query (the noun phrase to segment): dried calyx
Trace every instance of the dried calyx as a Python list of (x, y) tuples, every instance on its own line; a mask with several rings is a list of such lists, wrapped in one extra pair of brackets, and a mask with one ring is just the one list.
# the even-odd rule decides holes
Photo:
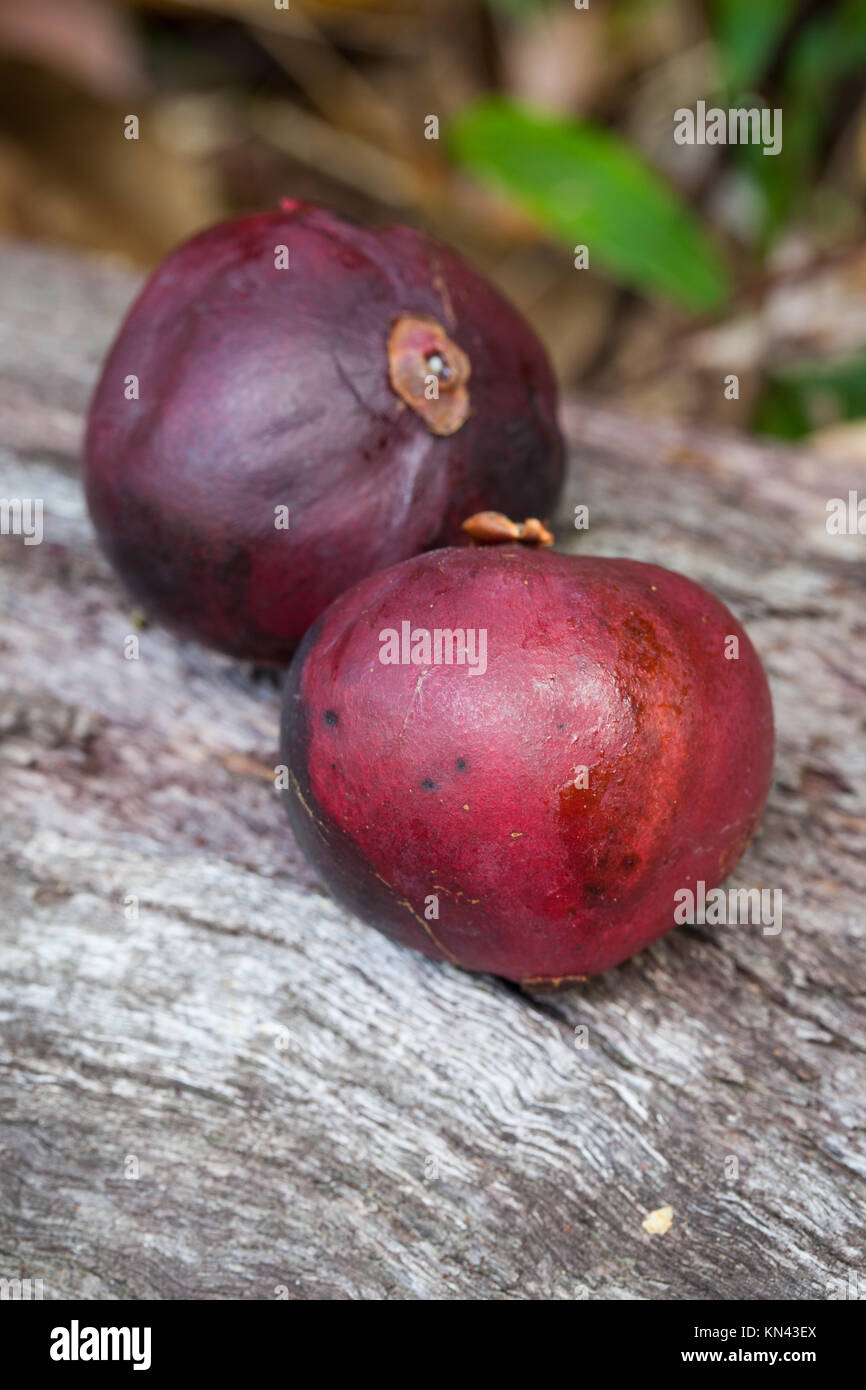
[(471, 372), (469, 358), (447, 335), (439, 322), (432, 316), (404, 314), (393, 322), (388, 345), (389, 376), (392, 388), (421, 418), (433, 434), (444, 436), (455, 434), (470, 414), (470, 400), (467, 385)]
[(554, 534), (537, 518), (528, 518), (522, 523), (516, 523), (502, 513), (491, 511), (483, 511), (473, 515), (462, 523), (461, 529), (470, 535), (473, 541), (480, 544), (494, 544), (509, 541), (517, 541), (529, 545), (552, 546), (554, 542)]

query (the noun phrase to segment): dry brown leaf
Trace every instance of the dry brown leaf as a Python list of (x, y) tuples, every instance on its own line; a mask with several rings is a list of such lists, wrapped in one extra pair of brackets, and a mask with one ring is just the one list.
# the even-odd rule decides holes
[(119, 100), (145, 90), (147, 84), (139, 47), (127, 16), (102, 0), (3, 0), (0, 4), (0, 53), (50, 69), (78, 83), (91, 93), (108, 101)]
[(866, 420), (855, 420), (836, 424), (815, 431), (805, 442), (807, 446), (819, 454), (836, 462), (853, 464), (866, 467)]
[[(119, 251), (145, 264), (160, 258), (181, 240), (222, 217), (226, 211), (213, 167), (206, 160), (190, 158), (158, 141), (144, 102), (121, 106), (108, 105), (50, 75), (9, 66), (0, 80), (0, 123), (11, 146), (19, 148), (33, 174), (31, 185), (18, 191), (26, 199), (24, 208), (5, 213), (5, 219), (27, 223), (53, 204), (60, 218), (53, 235), (102, 250)], [(138, 140), (124, 139), (124, 117), (138, 114), (140, 125)]]
[(522, 23), (503, 27), (503, 63), (506, 88), (516, 99), (563, 112), (585, 112), (614, 77), (614, 60), (606, 41), (606, 18), (600, 9), (578, 12), (570, 8), (543, 10)]

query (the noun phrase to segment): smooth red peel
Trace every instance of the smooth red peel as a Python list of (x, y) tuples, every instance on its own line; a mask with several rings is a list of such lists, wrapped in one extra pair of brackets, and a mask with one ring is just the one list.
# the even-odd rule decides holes
[[(438, 550), (367, 579), (333, 605), (307, 637), (289, 672), (283, 722), (283, 758), (293, 773), (286, 806), (299, 841), (340, 902), (394, 939), (434, 957), (536, 986), (561, 984), (606, 970), (644, 947), (673, 926), (677, 889), (719, 885), (737, 862), (759, 822), (770, 784), (773, 750), (772, 708), (764, 670), (743, 628), (721, 603), (688, 579), (656, 566), (626, 560), (568, 556), (528, 546)], [(473, 632), (476, 658), (484, 632), (484, 667), (466, 662), (435, 660), (436, 633)], [(737, 637), (738, 659), (726, 659), (731, 637)]]

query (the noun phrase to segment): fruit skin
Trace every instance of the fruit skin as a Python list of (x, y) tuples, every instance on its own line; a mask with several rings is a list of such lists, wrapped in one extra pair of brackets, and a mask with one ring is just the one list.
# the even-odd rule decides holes
[[(625, 960), (673, 926), (676, 890), (720, 883), (738, 860), (758, 824), (770, 788), (773, 750), (772, 708), (764, 670), (746, 634), (724, 605), (691, 581), (660, 567), (622, 559), (577, 557), (510, 546), (492, 549), (447, 549), (412, 559), (370, 578), (338, 599), (307, 635), (288, 673), (282, 724), (282, 760), (290, 769), (287, 810), (300, 843), (338, 901), (388, 936), (438, 959), (530, 984), (592, 975)], [(473, 677), (467, 665), (380, 664), (380, 633), (406, 622), (414, 629), (487, 629), (487, 670)], [(439, 895), (439, 920), (424, 918), (429, 894)], [(725, 659), (725, 643), (738, 637), (739, 659)]]
[[(308, 626), (335, 597), (367, 574), (457, 537), (465, 516), (484, 507), (546, 515), (555, 505), (562, 479), (563, 449), (555, 418), (555, 386), (544, 350), (519, 314), (449, 249), (406, 227), (362, 230), (315, 206), (286, 202), (280, 210), (228, 222), (193, 238), (164, 260), (134, 304), (109, 354), (91, 406), (85, 448), (85, 486), (92, 518), (109, 559), (145, 610), (181, 634), (258, 663), (285, 663)], [(426, 423), (431, 404), (407, 405), (390, 380), (392, 338), (403, 314), (420, 322), (408, 336), (410, 354), (440, 325), (442, 341), (468, 358), (470, 414)], [(125, 400), (124, 383), (131, 373), (139, 378), (140, 400)], [(275, 529), (275, 507), (289, 507), (290, 529)], [(289, 247), (290, 269), (275, 269), (277, 246)]]

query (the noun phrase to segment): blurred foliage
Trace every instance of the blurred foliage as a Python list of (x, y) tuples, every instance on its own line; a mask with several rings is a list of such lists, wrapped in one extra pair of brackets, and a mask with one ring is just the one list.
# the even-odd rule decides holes
[(530, 112), (500, 98), (488, 98), (463, 111), (452, 126), (452, 149), (458, 162), (513, 196), (544, 227), (569, 246), (576, 235), (596, 254), (599, 262), (625, 284), (666, 295), (694, 311), (717, 309), (730, 291), (727, 272), (695, 216), (658, 175), (618, 135), (590, 122), (562, 121)]
[[(271, 0), (0, 0), (0, 233), (59, 241), (152, 265), (183, 237), (218, 219), (276, 203), (284, 195), (321, 200), (360, 220), (409, 220), (447, 239), (496, 281), (535, 323), (563, 378), (638, 407), (797, 437), (866, 416), (866, 253), (863, 236), (866, 177), (866, 0), (591, 0), (585, 11), (566, 0), (296, 0), (282, 10)], [(770, 158), (757, 146), (676, 146), (673, 112), (700, 100), (711, 106), (765, 106), (783, 110), (783, 151)], [(742, 379), (739, 400), (727, 401), (720, 384), (732, 370)], [(590, 270), (575, 269), (573, 247), (589, 246)], [(140, 139), (123, 139), (124, 116), (140, 119)], [(439, 119), (439, 138), (427, 138), (431, 114)]]
[[(845, 82), (854, 77), (852, 99), (862, 101), (862, 73), (866, 64), (866, 5), (863, 0), (847, 0), (843, 3), (819, 8), (798, 28), (792, 28), (790, 42), (778, 46), (799, 10), (793, 0), (768, 0), (756, 7), (760, 22), (751, 32), (759, 32), (767, 47), (763, 54), (749, 53), (741, 40), (729, 41), (730, 30), (743, 34), (741, 12), (748, 8), (746, 0), (720, 0), (718, 30), (722, 56), (722, 70), (733, 74), (727, 86), (732, 101), (765, 71), (771, 72), (766, 84), (772, 100), (767, 103), (784, 111), (784, 147), (782, 157), (767, 160), (756, 146), (738, 146), (737, 157), (761, 192), (763, 217), (758, 239), (764, 247), (813, 191), (826, 141), (834, 139), (841, 111), (833, 93), (844, 95)], [(851, 114), (847, 103), (842, 104), (841, 117)], [(730, 24), (735, 13), (740, 19), (738, 27)]]
[(756, 413), (755, 428), (761, 432), (795, 438), (832, 423), (866, 418), (866, 353), (859, 353), (854, 356), (838, 362), (805, 361), (779, 371), (770, 370), (767, 388)]
[(720, 80), (730, 95), (746, 92), (761, 75), (797, 9), (796, 0), (729, 0), (712, 0), (710, 11), (711, 26), (718, 46)]

